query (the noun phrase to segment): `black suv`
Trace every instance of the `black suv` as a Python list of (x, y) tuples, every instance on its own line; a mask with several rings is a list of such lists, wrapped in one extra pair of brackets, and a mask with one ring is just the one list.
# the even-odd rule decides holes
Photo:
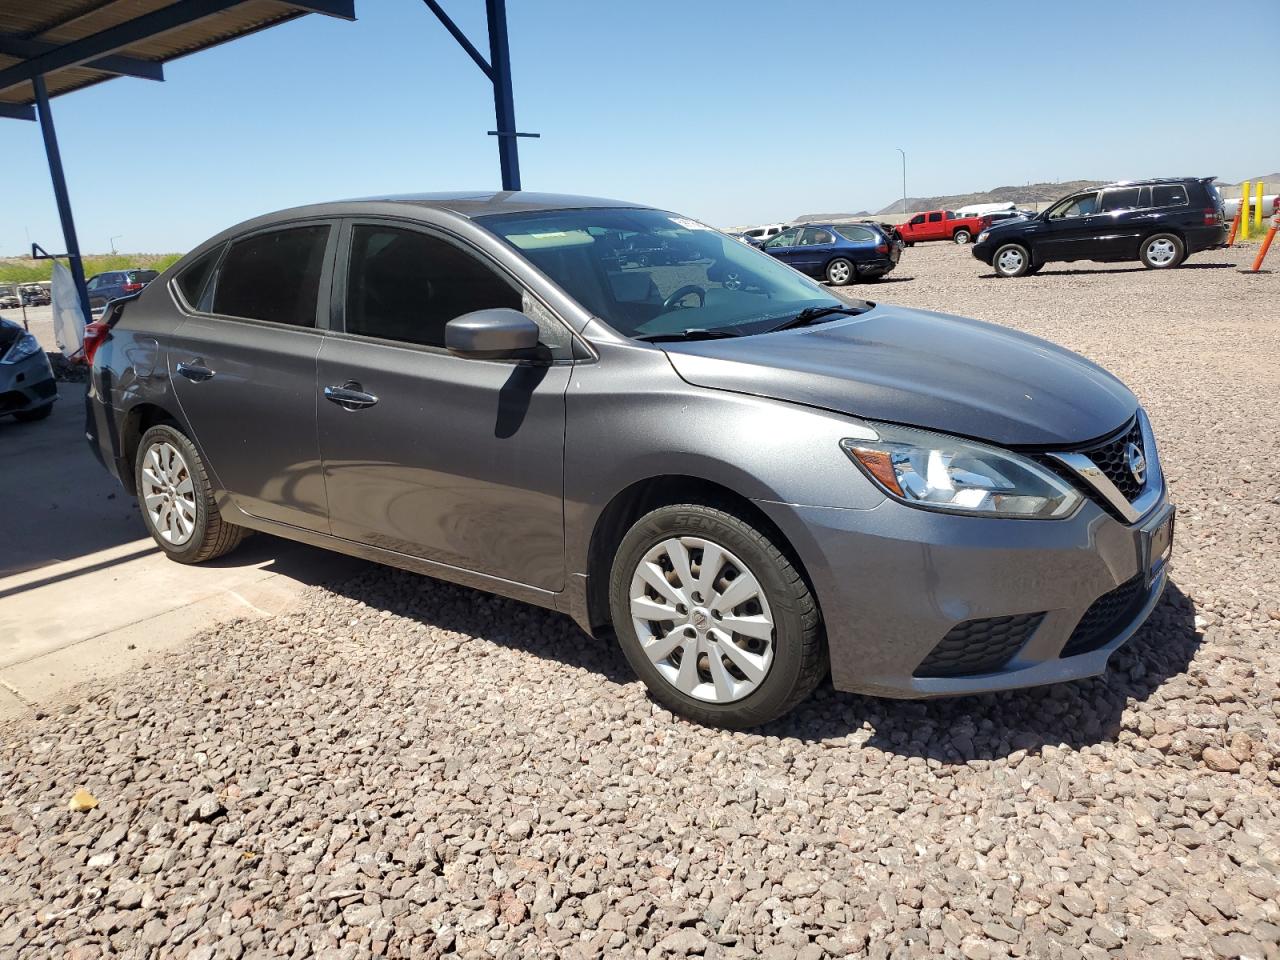
[(1110, 262), (1141, 260), (1147, 268), (1164, 269), (1179, 266), (1188, 254), (1225, 246), (1227, 233), (1222, 199), (1212, 177), (1204, 178), (1178, 178), (1120, 182), (1067, 196), (1036, 216), (1000, 222), (983, 231), (972, 249), (973, 256), (993, 267), (998, 277), (1013, 277), (1034, 274), (1049, 262), (1087, 260)]

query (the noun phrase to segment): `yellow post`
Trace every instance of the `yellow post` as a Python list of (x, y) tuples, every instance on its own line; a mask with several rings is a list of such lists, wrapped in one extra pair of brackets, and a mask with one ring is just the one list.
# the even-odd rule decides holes
[(1254, 225), (1258, 228), (1258, 232), (1262, 233), (1263, 212), (1264, 184), (1260, 181), (1256, 183), (1256, 203), (1254, 209)]
[(1250, 237), (1249, 225), (1250, 221), (1250, 181), (1245, 180), (1241, 186), (1241, 217), (1240, 224), (1239, 239), (1247, 241)]

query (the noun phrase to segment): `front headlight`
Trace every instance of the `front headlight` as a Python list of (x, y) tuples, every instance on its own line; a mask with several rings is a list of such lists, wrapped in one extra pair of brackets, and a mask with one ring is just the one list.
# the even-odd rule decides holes
[(989, 231), (983, 231), (979, 234), (977, 242), (980, 243), (985, 242), (989, 235)]
[(24, 360), (40, 351), (41, 347), (37, 339), (31, 333), (26, 333), (14, 343), (0, 362), (7, 363), (14, 363)]
[(927, 509), (984, 516), (1051, 519), (1069, 516), (1083, 499), (1080, 493), (1054, 474), (1029, 459), (1009, 451), (950, 436), (896, 426), (872, 424), (877, 440), (847, 439), (840, 444), (853, 461), (888, 494), (908, 504)]

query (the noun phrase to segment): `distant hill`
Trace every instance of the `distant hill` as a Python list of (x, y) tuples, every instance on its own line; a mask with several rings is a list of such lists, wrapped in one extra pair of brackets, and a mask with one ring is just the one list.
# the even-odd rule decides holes
[[(1002, 186), (983, 192), (940, 196), (907, 198), (907, 211), (918, 211), (934, 209), (953, 209), (971, 204), (988, 203), (1032, 203), (1053, 201), (1070, 193), (1100, 186), (1109, 181), (1078, 180), (1053, 183), (1038, 183), (1015, 186)], [(880, 214), (895, 214), (904, 212), (902, 200), (898, 200), (876, 212)]]

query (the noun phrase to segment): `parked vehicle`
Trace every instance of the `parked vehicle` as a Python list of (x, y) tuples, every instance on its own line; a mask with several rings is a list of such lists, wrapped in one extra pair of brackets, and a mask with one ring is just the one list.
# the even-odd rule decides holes
[(941, 240), (949, 240), (959, 244), (967, 244), (979, 233), (984, 226), (983, 218), (978, 216), (960, 217), (954, 211), (942, 210), (935, 210), (916, 214), (905, 224), (899, 226), (898, 230), (907, 247), (919, 242)]
[[(1262, 205), (1264, 218), (1280, 214), (1280, 194), (1264, 194)], [(1236, 197), (1223, 200), (1225, 218), (1229, 223), (1239, 213), (1241, 206), (1241, 197)], [(1256, 196), (1251, 196), (1248, 207), (1251, 213), (1257, 208)]]
[(0, 293), (0, 309), (9, 308), (17, 308), (22, 305), (19, 297), (13, 293)]
[(896, 268), (902, 248), (874, 224), (813, 224), (790, 228), (762, 244), (762, 249), (768, 254), (807, 275), (840, 286), (859, 280), (878, 279)]
[(1150, 269), (1168, 269), (1180, 265), (1189, 254), (1225, 246), (1228, 230), (1222, 201), (1212, 177), (1127, 181), (1069, 195), (1035, 217), (996, 223), (980, 234), (972, 252), (977, 259), (993, 267), (998, 277), (1015, 277), (1037, 273), (1046, 263), (1085, 260), (1117, 262), (1139, 260)]
[(37, 284), (33, 284), (19, 288), (19, 294), (23, 303), (28, 306), (42, 306), (51, 304), (51, 298), (49, 290), (42, 286)]
[(25, 422), (43, 419), (51, 415), (57, 396), (57, 387), (48, 358), (35, 336), (26, 331), (20, 324), (0, 318), (0, 416), (10, 416)]
[(91, 309), (96, 311), (112, 300), (138, 292), (159, 275), (157, 271), (139, 268), (120, 271), (110, 271), (96, 275), (88, 280), (87, 285)]
[(766, 241), (777, 235), (787, 228), (787, 224), (771, 224), (742, 231), (741, 236), (749, 243), (756, 246), (760, 246)]
[[(92, 449), (139, 503), (153, 539), (174, 560), (191, 564), (224, 554), (255, 528), (563, 611), (604, 642), (617, 642), (656, 700), (695, 721), (749, 727), (786, 713), (830, 671), (836, 688), (906, 698), (1002, 690), (1096, 675), (1150, 614), (1164, 589), (1174, 521), (1150, 424), (1129, 389), (1091, 362), (1055, 345), (993, 324), (835, 297), (827, 288), (698, 222), (655, 209), (587, 197), (509, 193), (415, 196), (311, 205), (250, 220), (203, 243), (133, 298), (115, 301), (85, 333), (91, 364), (86, 435)], [(693, 265), (620, 266), (603, 236), (672, 237), (703, 254)]]

